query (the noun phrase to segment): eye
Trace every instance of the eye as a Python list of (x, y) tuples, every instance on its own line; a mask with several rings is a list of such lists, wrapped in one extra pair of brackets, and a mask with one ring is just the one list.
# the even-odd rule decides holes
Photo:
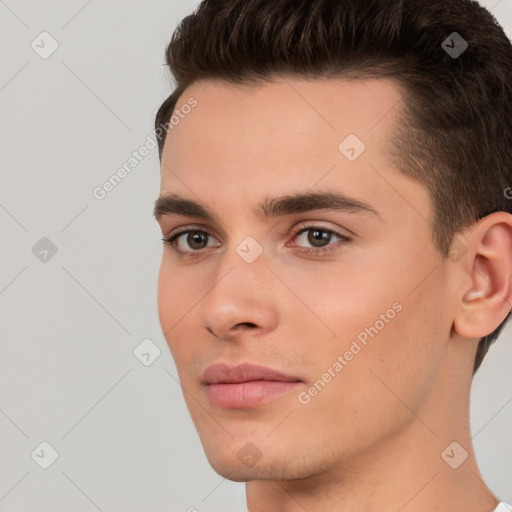
[[(311, 244), (314, 247), (305, 247), (301, 248), (301, 252), (308, 254), (323, 254), (337, 250), (345, 243), (350, 241), (351, 239), (345, 235), (328, 228), (320, 226), (308, 226), (300, 229), (295, 233), (295, 238), (300, 239), (304, 242)], [(338, 238), (338, 243), (334, 244), (330, 243), (333, 237)]]
[[(295, 232), (293, 239), (298, 239), (312, 245), (312, 247), (307, 247), (297, 246), (302, 253), (312, 255), (320, 255), (339, 250), (340, 246), (352, 240), (345, 235), (328, 228), (320, 226), (304, 226)], [(190, 257), (197, 257), (201, 255), (205, 249), (212, 246), (209, 242), (213, 237), (207, 230), (201, 229), (184, 229), (180, 231), (162, 239), (165, 244), (170, 246), (174, 251), (180, 255)], [(333, 237), (338, 238), (337, 243), (331, 243)], [(308, 236), (304, 236), (307, 232)]]
[[(202, 250), (208, 247), (209, 238), (213, 238), (212, 235), (205, 230), (191, 229), (183, 230), (168, 237), (161, 239), (164, 243), (171, 246), (177, 253), (195, 256), (201, 254)], [(191, 250), (180, 248), (180, 240), (183, 236), (183, 241)]]

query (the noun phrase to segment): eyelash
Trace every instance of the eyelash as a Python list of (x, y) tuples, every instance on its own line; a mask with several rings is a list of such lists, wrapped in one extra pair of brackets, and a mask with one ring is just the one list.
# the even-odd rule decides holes
[[(313, 225), (299, 228), (292, 234), (294, 239), (302, 234), (302, 233), (315, 230), (323, 232), (329, 235), (334, 235), (340, 239), (336, 245), (330, 244), (323, 248), (302, 248), (298, 249), (304, 254), (309, 255), (323, 255), (338, 250), (340, 245), (351, 241), (351, 239), (345, 235), (328, 228)], [(176, 249), (177, 243), (177, 239), (184, 234), (193, 233), (201, 233), (213, 238), (213, 235), (204, 229), (185, 229), (161, 240), (166, 244), (170, 246), (177, 253), (184, 257), (194, 258), (202, 255), (206, 248), (199, 250), (193, 250), (189, 252)]]

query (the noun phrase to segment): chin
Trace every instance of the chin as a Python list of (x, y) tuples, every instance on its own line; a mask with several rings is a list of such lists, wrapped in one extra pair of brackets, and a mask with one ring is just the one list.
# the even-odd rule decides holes
[(223, 461), (214, 460), (216, 461), (209, 461), (213, 470), (221, 476), (229, 480), (236, 482), (245, 482), (257, 480), (285, 480), (298, 478), (302, 478), (302, 476), (295, 475), (281, 466), (276, 468), (269, 467), (268, 465), (259, 464), (252, 468), (245, 467), (238, 461), (230, 463)]
[(208, 462), (214, 471), (221, 476), (229, 480), (237, 482), (246, 482), (255, 478), (255, 474), (259, 471), (254, 467), (250, 468), (243, 465), (236, 457), (236, 453), (229, 454), (225, 453), (219, 454), (220, 453), (213, 454), (206, 450), (205, 452)]
[[(262, 454), (260, 459), (246, 463), (243, 461), (245, 453), (241, 450), (236, 450), (230, 451), (228, 445), (219, 451), (205, 450), (206, 457), (213, 470), (221, 476), (229, 480), (236, 482), (246, 482), (254, 480), (285, 480), (306, 479), (315, 475), (319, 472), (328, 468), (323, 468), (319, 461), (312, 461), (302, 460), (298, 458), (296, 453), (290, 456), (283, 456), (271, 450), (268, 457)], [(251, 453), (248, 447), (245, 451)]]

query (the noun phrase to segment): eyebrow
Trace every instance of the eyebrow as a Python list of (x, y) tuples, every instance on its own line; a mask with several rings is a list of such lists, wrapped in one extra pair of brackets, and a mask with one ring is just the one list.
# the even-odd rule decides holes
[[(361, 201), (338, 192), (315, 192), (307, 191), (276, 197), (267, 196), (252, 210), (253, 214), (264, 219), (317, 210), (331, 210), (352, 213), (369, 213), (382, 220), (380, 214), (371, 206)], [(155, 202), (153, 214), (157, 221), (162, 217), (168, 215), (175, 215), (195, 217), (210, 221), (219, 218), (202, 204), (193, 200), (185, 198), (173, 193), (161, 195)]]

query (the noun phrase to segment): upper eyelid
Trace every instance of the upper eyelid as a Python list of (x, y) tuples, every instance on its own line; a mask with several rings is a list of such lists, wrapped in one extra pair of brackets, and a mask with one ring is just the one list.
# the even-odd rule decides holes
[[(331, 227), (321, 224), (326, 221), (304, 221), (290, 230), (296, 235), (302, 230), (317, 228), (335, 232), (340, 232), (339, 235), (350, 236), (356, 236), (353, 232), (346, 228)], [(212, 236), (218, 237), (217, 236), (212, 228), (193, 224), (182, 226), (171, 231), (167, 237), (177, 236), (192, 231), (205, 232)], [(351, 235), (344, 235), (343, 231), (347, 232)], [(311, 224), (306, 224), (303, 222), (311, 222)]]
[(181, 236), (190, 232), (203, 232), (208, 234), (208, 236), (213, 237), (217, 239), (218, 237), (212, 232), (211, 228), (207, 228), (198, 226), (183, 226), (185, 227), (178, 228), (164, 238), (177, 238)]

